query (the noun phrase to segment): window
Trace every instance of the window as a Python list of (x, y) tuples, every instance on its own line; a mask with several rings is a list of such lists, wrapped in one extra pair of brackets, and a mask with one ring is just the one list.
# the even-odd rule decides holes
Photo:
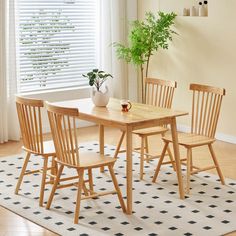
[(83, 86), (88, 84), (87, 79), (81, 75), (97, 66), (97, 21), (97, 0), (18, 0), (19, 36), (18, 51), (20, 92), (28, 92), (52, 89)]

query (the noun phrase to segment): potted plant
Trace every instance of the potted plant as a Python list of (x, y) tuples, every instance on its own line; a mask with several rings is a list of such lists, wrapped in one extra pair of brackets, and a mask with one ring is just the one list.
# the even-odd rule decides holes
[(88, 78), (90, 87), (91, 86), (93, 86), (92, 95), (92, 99), (93, 103), (97, 106), (105, 106), (108, 104), (109, 100), (109, 93), (108, 88), (109, 87), (105, 86), (105, 90), (104, 92), (103, 86), (105, 81), (109, 78), (113, 78), (114, 77), (110, 74), (98, 69), (93, 69), (93, 70), (89, 72), (85, 75), (84, 73), (83, 76), (84, 77)]
[(116, 49), (116, 52), (119, 59), (123, 59), (130, 63), (130, 62), (139, 67), (140, 67), (141, 77), (141, 82), (142, 102), (145, 102), (145, 92), (146, 90), (144, 86), (145, 82), (145, 78), (148, 77), (148, 73), (150, 58), (154, 52), (159, 50), (160, 48), (164, 49), (168, 49), (168, 44), (172, 39), (172, 34), (176, 34), (176, 32), (170, 28), (173, 26), (176, 15), (175, 13), (166, 13), (160, 12), (156, 15), (150, 12), (148, 12), (144, 21), (135, 20), (132, 23), (131, 31), (128, 37), (129, 41), (127, 47), (119, 43), (115, 43), (113, 44)]

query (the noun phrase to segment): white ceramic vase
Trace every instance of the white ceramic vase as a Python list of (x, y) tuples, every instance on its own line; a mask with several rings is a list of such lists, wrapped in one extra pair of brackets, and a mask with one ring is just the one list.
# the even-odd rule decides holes
[(96, 106), (103, 107), (107, 105), (109, 101), (110, 96), (109, 95), (109, 91), (107, 86), (105, 86), (105, 91), (101, 90), (102, 91), (98, 91), (93, 87), (92, 91), (92, 95), (91, 96), (92, 100), (95, 105)]

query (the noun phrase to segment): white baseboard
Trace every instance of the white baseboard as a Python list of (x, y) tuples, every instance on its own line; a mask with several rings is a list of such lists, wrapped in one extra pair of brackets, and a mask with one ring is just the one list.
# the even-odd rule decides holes
[[(236, 144), (236, 136), (234, 136), (222, 133), (216, 133), (215, 139), (216, 138), (218, 140), (234, 144)], [(190, 132), (190, 127), (185, 125), (177, 125), (177, 127), (178, 131), (183, 132)]]
[(230, 143), (235, 144), (236, 144), (236, 137), (234, 136), (221, 133), (216, 133), (216, 139), (219, 140)]

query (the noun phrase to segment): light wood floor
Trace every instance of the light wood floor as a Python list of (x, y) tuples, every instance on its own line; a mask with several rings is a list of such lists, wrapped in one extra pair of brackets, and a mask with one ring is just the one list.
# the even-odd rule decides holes
[[(55, 234), (25, 219), (5, 209), (0, 207), (0, 236), (51, 236)], [(223, 172), (225, 177), (231, 178), (236, 180), (236, 145), (218, 141), (216, 141), (214, 145), (217, 156)], [(0, 157), (18, 154), (22, 152), (21, 149), (22, 142), (9, 142), (5, 144), (0, 144)], [(98, 140), (98, 128), (94, 126), (95, 127), (81, 128), (80, 131), (81, 136), (80, 141), (81, 142), (93, 140)], [(207, 164), (211, 161), (208, 157), (208, 150), (204, 148), (200, 148), (194, 152), (193, 155), (195, 163), (201, 165)], [(118, 142), (120, 131), (110, 128), (105, 128), (105, 143), (114, 145)], [(150, 148), (152, 152), (161, 152), (161, 147), (156, 147), (156, 144), (159, 143), (160, 139), (156, 137), (151, 137), (150, 142)], [(134, 139), (134, 145), (138, 145), (139, 141), (136, 136)], [(185, 149), (180, 149), (182, 155), (186, 154), (185, 153)], [(236, 236), (236, 232), (226, 235), (229, 236)], [(213, 170), (210, 172), (215, 173), (215, 171)]]

